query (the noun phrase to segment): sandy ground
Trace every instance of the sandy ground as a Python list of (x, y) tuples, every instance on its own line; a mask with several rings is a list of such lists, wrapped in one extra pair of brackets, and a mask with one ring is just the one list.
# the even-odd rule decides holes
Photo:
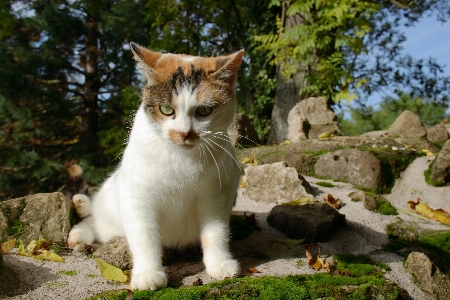
[[(0, 299), (85, 299), (103, 291), (127, 289), (128, 285), (111, 282), (101, 277), (94, 260), (87, 258), (84, 254), (67, 252), (63, 257), (66, 262), (60, 263), (35, 260), (14, 254), (3, 256), (7, 268), (0, 276)], [(331, 193), (335, 198), (341, 198), (345, 204), (339, 211), (345, 215), (349, 226), (338, 230), (330, 241), (321, 244), (323, 257), (330, 259), (331, 255), (338, 253), (369, 254), (374, 260), (386, 263), (391, 269), (385, 276), (406, 290), (413, 299), (435, 299), (421, 290), (414, 284), (412, 276), (403, 268), (403, 258), (397, 254), (382, 252), (381, 247), (389, 240), (385, 231), (385, 225), (396, 221), (398, 217), (419, 222), (426, 228), (449, 230), (448, 226), (441, 225), (436, 222), (424, 220), (402, 213), (398, 216), (385, 216), (366, 210), (361, 202), (352, 202), (347, 195), (356, 189), (348, 183), (332, 182), (336, 186), (332, 188), (319, 187), (314, 183), (320, 180), (310, 177), (305, 177), (315, 189), (315, 196), (321, 200), (325, 194)], [(250, 276), (280, 276), (292, 274), (311, 274), (316, 272), (307, 266), (304, 247), (300, 245), (289, 245), (284, 242), (285, 236), (267, 225), (266, 218), (273, 205), (256, 202), (245, 196), (245, 190), (240, 189), (234, 210), (234, 214), (255, 213), (262, 230), (254, 233), (249, 237), (231, 244), (233, 254), (240, 261), (242, 270)], [(406, 202), (419, 196), (434, 208), (442, 208), (450, 211), (450, 188), (436, 188), (428, 186), (424, 183), (423, 172), (430, 162), (430, 157), (421, 157), (412, 163), (397, 182), (388, 198), (395, 206), (406, 209)], [(170, 282), (174, 282), (189, 286), (200, 277), (205, 284), (214, 281), (205, 273), (203, 263), (199, 260), (175, 262), (166, 267)], [(247, 270), (252, 266), (262, 272), (251, 275)], [(76, 275), (72, 276), (60, 274), (61, 271), (76, 271)]]

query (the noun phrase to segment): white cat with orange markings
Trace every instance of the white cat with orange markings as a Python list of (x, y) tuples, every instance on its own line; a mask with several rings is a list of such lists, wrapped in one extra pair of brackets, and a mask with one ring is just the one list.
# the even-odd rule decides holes
[[(229, 219), (236, 195), (240, 172), (233, 147), (226, 132), (234, 117), (236, 107), (235, 84), (244, 51), (225, 56), (205, 58), (183, 55), (156, 53), (132, 43), (131, 48), (138, 65), (148, 82), (143, 91), (143, 99), (136, 114), (126, 149), (119, 167), (103, 184), (90, 201), (86, 195), (78, 194), (72, 197), (77, 214), (85, 218), (70, 231), (68, 245), (75, 250), (82, 250), (85, 244), (91, 244), (95, 239), (103, 243), (115, 236), (126, 236), (133, 258), (131, 289), (158, 289), (167, 285), (167, 278), (162, 263), (162, 246), (181, 248), (200, 242), (203, 250), (203, 260), (208, 274), (214, 278), (220, 279), (240, 273), (239, 265), (229, 252)], [(82, 170), (75, 165), (69, 172), (69, 182), (82, 177)]]

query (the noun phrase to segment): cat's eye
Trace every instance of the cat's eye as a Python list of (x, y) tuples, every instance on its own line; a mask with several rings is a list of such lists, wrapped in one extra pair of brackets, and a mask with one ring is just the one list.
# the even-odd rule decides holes
[(207, 116), (212, 112), (213, 108), (208, 106), (201, 106), (196, 109), (196, 113), (201, 116)]
[(169, 116), (174, 114), (175, 111), (174, 110), (172, 107), (163, 105), (161, 105), (159, 106), (161, 113), (163, 113), (165, 115)]

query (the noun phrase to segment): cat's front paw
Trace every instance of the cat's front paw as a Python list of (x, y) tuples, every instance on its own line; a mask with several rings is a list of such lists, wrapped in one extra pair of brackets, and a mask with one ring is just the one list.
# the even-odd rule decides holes
[(216, 279), (223, 279), (227, 277), (232, 277), (240, 274), (240, 267), (238, 261), (231, 259), (218, 263), (212, 264), (206, 267), (206, 272), (212, 277)]
[(162, 271), (149, 271), (147, 272), (135, 274), (132, 271), (131, 283), (130, 281), (130, 286), (132, 290), (156, 290), (167, 286), (167, 275)]
[(77, 251), (84, 251), (84, 248), (85, 244), (83, 240), (83, 231), (79, 228), (75, 228), (70, 231), (67, 241), (69, 248), (70, 248)]

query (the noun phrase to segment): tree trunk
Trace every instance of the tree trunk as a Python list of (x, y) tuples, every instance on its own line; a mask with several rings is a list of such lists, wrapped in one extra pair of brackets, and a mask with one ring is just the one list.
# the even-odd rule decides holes
[[(301, 63), (295, 62), (297, 65), (297, 71), (291, 78), (287, 79), (282, 75), (284, 66), (281, 62), (278, 69), (278, 77), (277, 86), (273, 110), (272, 109), (271, 126), (267, 143), (271, 144), (274, 142), (282, 142), (287, 139), (288, 129), (288, 125), (287, 120), (289, 112), (298, 102), (308, 97), (307, 95), (299, 95), (299, 90), (307, 85), (306, 73), (307, 71), (307, 66), (302, 66)], [(287, 30), (299, 24), (303, 23), (305, 16), (297, 15), (288, 17), (285, 24), (285, 29)]]
[(99, 36), (97, 27), (97, 23), (92, 17), (88, 17), (88, 32), (85, 38), (86, 51), (83, 63), (86, 75), (85, 76), (85, 81), (83, 85), (83, 100), (81, 112), (80, 141), (87, 151), (92, 151), (96, 152), (98, 149), (98, 138), (97, 134), (99, 130), (98, 95), (101, 83), (98, 72), (98, 63), (99, 51), (97, 46)]

